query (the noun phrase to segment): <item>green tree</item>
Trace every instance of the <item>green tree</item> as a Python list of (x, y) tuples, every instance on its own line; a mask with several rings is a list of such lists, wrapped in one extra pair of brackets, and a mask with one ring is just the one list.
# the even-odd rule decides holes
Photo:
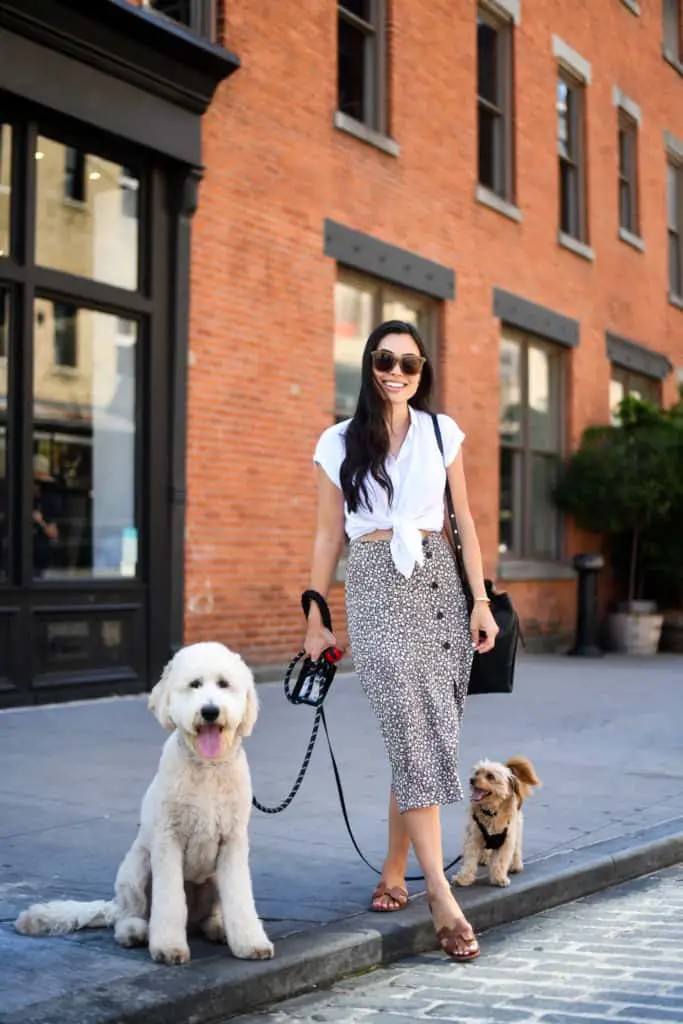
[(679, 405), (665, 412), (649, 402), (628, 397), (619, 406), (619, 421), (616, 425), (592, 427), (585, 431), (579, 447), (565, 463), (555, 494), (557, 506), (573, 517), (579, 527), (606, 536), (619, 570), (620, 552), (626, 552), (626, 572), (628, 599), (633, 601), (646, 574), (667, 561), (661, 545), (656, 553), (654, 544), (673, 530), (676, 516), (681, 529), (680, 509), (683, 505), (683, 410)]

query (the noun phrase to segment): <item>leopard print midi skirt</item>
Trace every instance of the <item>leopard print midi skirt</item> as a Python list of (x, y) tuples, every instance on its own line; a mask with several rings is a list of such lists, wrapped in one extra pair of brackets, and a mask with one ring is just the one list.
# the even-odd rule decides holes
[(395, 569), (388, 541), (351, 542), (346, 573), (346, 608), (350, 644), (356, 672), (380, 727), (391, 767), (393, 790), (400, 812), (420, 807), (452, 803), (463, 798), (458, 772), (459, 737), (473, 655), (466, 601), (450, 547), (444, 536), (434, 533), (423, 539), (424, 566), (416, 565), (408, 580)]

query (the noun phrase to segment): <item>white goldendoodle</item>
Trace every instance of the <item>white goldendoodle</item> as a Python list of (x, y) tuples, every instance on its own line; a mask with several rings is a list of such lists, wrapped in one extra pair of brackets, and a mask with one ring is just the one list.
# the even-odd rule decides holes
[(462, 868), (451, 880), (459, 886), (469, 886), (474, 882), (479, 864), (488, 866), (490, 883), (504, 888), (510, 885), (509, 873), (520, 873), (523, 869), (522, 843), (523, 839), (523, 803), (534, 787), (542, 785), (532, 764), (526, 757), (512, 757), (506, 763), (482, 761), (475, 765), (470, 780), (470, 800), (465, 833)]
[(20, 915), (14, 927), (26, 935), (61, 934), (79, 929), (114, 926), (116, 942), (125, 947), (148, 944), (152, 960), (172, 964), (188, 962), (187, 923), (198, 925), (209, 939), (227, 943), (235, 957), (250, 959), (272, 958), (273, 949), (255, 909), (249, 866), (248, 826), (252, 797), (251, 778), (241, 739), (251, 734), (259, 709), (252, 673), (241, 658), (220, 643), (206, 642), (183, 647), (171, 660), (149, 696), (149, 707), (163, 726), (173, 730), (163, 749), (158, 770), (144, 797), (138, 834), (118, 870), (113, 901), (57, 901), (34, 905)]

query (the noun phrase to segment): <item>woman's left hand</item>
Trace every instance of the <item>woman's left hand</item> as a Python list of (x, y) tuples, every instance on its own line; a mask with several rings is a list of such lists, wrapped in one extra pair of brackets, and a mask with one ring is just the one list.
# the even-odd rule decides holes
[(473, 645), (476, 652), (482, 654), (492, 650), (499, 630), (488, 603), (479, 601), (474, 604), (471, 616), (470, 625)]

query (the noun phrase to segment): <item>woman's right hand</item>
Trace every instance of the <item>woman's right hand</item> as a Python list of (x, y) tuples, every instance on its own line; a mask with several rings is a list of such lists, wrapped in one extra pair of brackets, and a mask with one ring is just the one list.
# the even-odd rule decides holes
[(320, 657), (323, 651), (331, 647), (337, 647), (337, 643), (333, 633), (329, 630), (320, 625), (313, 623), (309, 623), (304, 643), (304, 649), (307, 656), (313, 661), (317, 661)]

